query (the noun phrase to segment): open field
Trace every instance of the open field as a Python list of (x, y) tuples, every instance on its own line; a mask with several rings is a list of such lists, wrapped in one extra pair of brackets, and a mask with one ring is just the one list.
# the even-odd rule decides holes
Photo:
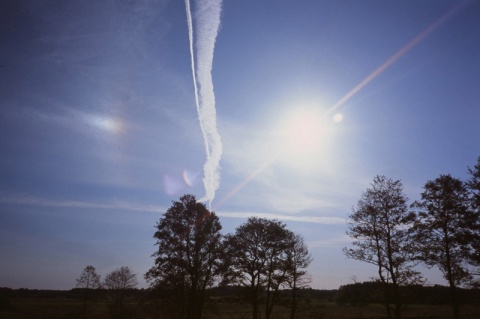
[[(90, 301), (85, 316), (82, 315), (82, 301), (78, 299), (66, 298), (13, 298), (8, 300), (3, 299), (0, 310), (0, 318), (4, 319), (74, 319), (78, 318), (99, 319), (112, 318), (107, 301), (103, 300)], [(297, 314), (298, 319), (374, 319), (386, 318), (383, 306), (376, 304), (365, 306), (339, 306), (332, 302), (313, 301), (308, 305), (302, 305)], [(244, 303), (236, 302), (216, 302), (207, 311), (204, 317), (212, 319), (251, 319), (250, 305)], [(170, 318), (162, 315), (162, 311), (154, 303), (131, 300), (125, 305), (121, 318), (142, 319), (153, 318)], [(417, 319), (423, 318), (434, 319), (452, 319), (450, 307), (443, 305), (439, 306), (425, 305), (415, 305), (407, 307), (404, 312), (404, 318)], [(462, 311), (462, 317), (466, 319), (480, 319), (480, 306), (463, 306)], [(289, 308), (278, 306), (272, 318), (277, 319), (289, 319)]]
[[(374, 319), (386, 318), (385, 310), (383, 306), (378, 304), (358, 307), (348, 306), (339, 306), (334, 303), (318, 302), (299, 310), (295, 318), (302, 319), (359, 319), (376, 318)], [(431, 306), (418, 305), (408, 307), (403, 314), (403, 318), (411, 318), (448, 319), (452, 318), (451, 313), (451, 309), (447, 306)], [(220, 319), (226, 318), (239, 319), (250, 319), (249, 305), (237, 305), (227, 304), (221, 306), (217, 316), (211, 316), (211, 318)], [(469, 307), (464, 309), (465, 318), (480, 318), (480, 307)], [(273, 317), (275, 319), (289, 319), (289, 310), (285, 307), (278, 307)]]

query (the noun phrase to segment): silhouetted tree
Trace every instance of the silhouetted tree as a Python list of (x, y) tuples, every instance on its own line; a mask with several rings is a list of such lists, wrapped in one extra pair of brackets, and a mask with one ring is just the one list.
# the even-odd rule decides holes
[(108, 289), (111, 296), (112, 315), (115, 318), (121, 317), (122, 311), (124, 304), (126, 294), (129, 289), (133, 289), (137, 286), (137, 282), (136, 275), (131, 271), (129, 267), (122, 267), (115, 270), (106, 275), (103, 286)]
[(203, 203), (197, 202), (194, 195), (184, 195), (170, 207), (156, 225), (157, 230), (153, 237), (157, 239), (158, 251), (152, 255), (155, 257), (155, 266), (148, 271), (145, 276), (153, 288), (167, 290), (172, 302), (176, 302), (178, 311), (175, 315), (180, 318), (197, 319), (202, 318), (203, 309), (207, 298), (206, 289), (212, 286), (220, 273), (223, 257), (222, 235), (220, 234), (221, 226), (218, 218), (214, 212), (210, 212)]
[(468, 244), (474, 233), (474, 228), (477, 223), (477, 215), (473, 213), (468, 204), (468, 192), (464, 182), (449, 175), (442, 175), (436, 179), (427, 182), (421, 195), (421, 201), (417, 201), (412, 205), (419, 211), (415, 223), (416, 243), (420, 260), (430, 267), (437, 266), (449, 284), (451, 302), (454, 318), (459, 319), (459, 301), (457, 297), (457, 286), (468, 281), (471, 277), (468, 270), (469, 249)]
[(279, 221), (255, 217), (251, 217), (243, 224), (237, 228), (235, 233), (227, 235), (228, 258), (230, 269), (229, 280), (248, 288), (249, 293), (248, 297), (252, 308), (252, 318), (257, 319), (259, 315), (259, 301), (262, 290), (265, 292), (265, 318), (269, 319), (271, 315), (273, 308), (278, 298), (278, 291), (280, 287), (286, 280), (288, 271), (287, 264), (287, 250), (291, 245), (294, 238), (294, 234), (286, 228), (285, 224)]
[(467, 188), (470, 193), (470, 202), (472, 209), (478, 213), (480, 210), (480, 157), (479, 155), (476, 165), (472, 168), (468, 167), (468, 173), (470, 177), (466, 183)]
[[(480, 157), (479, 155), (476, 165), (472, 168), (468, 167), (468, 173), (470, 176), (466, 183), (467, 189), (469, 192), (469, 197), (470, 207), (473, 213), (476, 214), (477, 223), (476, 223), (473, 236), (469, 241), (470, 247), (471, 248), (470, 255), (470, 261), (475, 267), (480, 267)], [(480, 276), (480, 268), (473, 273), (476, 276)], [(473, 286), (480, 286), (480, 282), (477, 281)]]
[(100, 276), (96, 272), (96, 268), (88, 264), (83, 270), (79, 278), (76, 279), (76, 288), (80, 288), (83, 292), (83, 313), (85, 316), (87, 304), (87, 300), (91, 297), (91, 291), (97, 289), (101, 288)]
[(357, 207), (350, 216), (349, 228), (347, 234), (355, 240), (353, 244), (357, 248), (343, 249), (346, 256), (353, 259), (363, 261), (375, 265), (384, 290), (385, 304), (388, 318), (392, 318), (391, 304), (395, 305), (393, 313), (395, 318), (401, 318), (401, 298), (398, 286), (419, 280), (420, 276), (413, 268), (415, 264), (413, 258), (412, 249), (412, 240), (408, 230), (414, 219), (415, 214), (409, 213), (407, 203), (408, 199), (403, 190), (403, 186), (400, 180), (393, 180), (384, 176), (376, 176), (373, 182), (357, 203)]
[(306, 287), (311, 283), (311, 279), (307, 274), (306, 269), (313, 260), (309, 252), (303, 237), (299, 234), (295, 234), (288, 246), (286, 250), (286, 257), (285, 261), (287, 270), (287, 275), (285, 279), (286, 284), (291, 290), (291, 298), (290, 319), (294, 319), (297, 308), (297, 289)]

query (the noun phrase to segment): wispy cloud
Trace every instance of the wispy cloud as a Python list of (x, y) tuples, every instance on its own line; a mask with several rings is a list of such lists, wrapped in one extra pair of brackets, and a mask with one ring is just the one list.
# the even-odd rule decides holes
[(349, 245), (354, 240), (345, 234), (337, 236), (322, 240), (316, 240), (310, 241), (308, 242), (309, 248), (313, 249), (320, 248), (331, 248), (344, 247)]
[(251, 217), (257, 217), (269, 219), (277, 219), (285, 221), (303, 222), (320, 224), (331, 225), (345, 224), (347, 219), (338, 217), (320, 216), (311, 216), (289, 215), (279, 215), (271, 213), (259, 212), (249, 212), (247, 211), (243, 212), (222, 211), (216, 212), (218, 216), (232, 218), (241, 218), (243, 219)]
[(203, 134), (206, 151), (206, 161), (204, 165), (204, 183), (206, 194), (202, 201), (208, 201), (210, 206), (213, 200), (220, 181), (220, 161), (222, 153), (222, 145), (220, 136), (217, 129), (216, 117), (215, 98), (211, 73), (212, 67), (214, 48), (216, 39), (220, 25), (220, 17), (222, 4), (222, 0), (199, 0), (195, 2), (194, 14), (192, 15), (191, 5), (189, 0), (185, 0), (190, 46), (192, 72), (195, 92), (195, 96), (200, 125)]
[(73, 208), (107, 209), (110, 210), (123, 210), (143, 212), (161, 213), (165, 211), (165, 208), (154, 205), (145, 205), (126, 202), (99, 203), (84, 201), (53, 200), (35, 197), (9, 196), (0, 197), (0, 203), (35, 206), (48, 207)]
[[(115, 201), (108, 203), (103, 203), (84, 201), (55, 200), (36, 197), (24, 196), (0, 196), (0, 203), (46, 207), (73, 208), (105, 209), (110, 210), (122, 210), (142, 212), (161, 213), (165, 212), (166, 208), (161, 206), (140, 204), (132, 203), (124, 201)], [(331, 225), (347, 223), (345, 218), (327, 216), (311, 216), (276, 214), (263, 212), (241, 211), (221, 211), (216, 212), (218, 216), (232, 218), (240, 218), (244, 219), (255, 216), (270, 219), (277, 219), (287, 221), (304, 222)]]

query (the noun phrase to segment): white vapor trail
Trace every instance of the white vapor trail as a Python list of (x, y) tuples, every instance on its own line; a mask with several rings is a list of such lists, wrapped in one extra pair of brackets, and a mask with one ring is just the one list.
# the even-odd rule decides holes
[(185, 0), (190, 47), (192, 73), (194, 86), (196, 103), (200, 126), (203, 134), (206, 151), (206, 161), (204, 165), (204, 176), (203, 180), (206, 193), (205, 197), (200, 201), (208, 201), (210, 207), (215, 195), (215, 193), (219, 186), (220, 178), (220, 161), (222, 153), (222, 145), (220, 136), (217, 129), (216, 118), (215, 98), (211, 73), (214, 49), (216, 38), (219, 30), (222, 0), (195, 0), (195, 10), (192, 20), (192, 13), (190, 0)]

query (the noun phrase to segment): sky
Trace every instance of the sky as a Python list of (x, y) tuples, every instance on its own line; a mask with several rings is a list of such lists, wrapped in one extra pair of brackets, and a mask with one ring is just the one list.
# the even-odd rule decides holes
[[(154, 226), (168, 208), (183, 194), (193, 194), (219, 216), (225, 233), (231, 233), (251, 216), (280, 219), (293, 231), (303, 235), (314, 260), (308, 268), (314, 289), (335, 289), (344, 284), (372, 279), (376, 274), (376, 267), (346, 258), (341, 249), (350, 245), (351, 239), (346, 235), (348, 216), (377, 174), (401, 180), (410, 203), (420, 198), (423, 184), (445, 173), (466, 180), (468, 166), (473, 167), (480, 153), (480, 2), (441, 0), (335, 0), (217, 0), (207, 1), (189, 0), (87, 1), (11, 0), (3, 1), (0, 22), (0, 287), (47, 289), (72, 289), (84, 266), (93, 265), (101, 276), (124, 265), (138, 274), (139, 287), (148, 287), (142, 275), (154, 265)], [(430, 284), (445, 283), (436, 269), (421, 268)]]

